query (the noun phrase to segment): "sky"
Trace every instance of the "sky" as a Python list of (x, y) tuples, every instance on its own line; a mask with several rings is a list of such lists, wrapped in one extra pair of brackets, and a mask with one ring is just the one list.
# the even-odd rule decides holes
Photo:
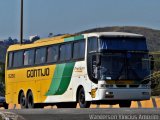
[[(160, 30), (160, 0), (24, 0), (24, 38), (28, 38), (33, 35), (38, 35), (41, 37), (47, 37), (49, 33), (57, 34), (70, 33), (74, 33), (92, 28), (98, 27), (117, 26), (142, 26)], [(0, 0), (0, 39), (5, 39), (9, 37), (15, 38), (19, 39), (20, 29), (20, 0)]]

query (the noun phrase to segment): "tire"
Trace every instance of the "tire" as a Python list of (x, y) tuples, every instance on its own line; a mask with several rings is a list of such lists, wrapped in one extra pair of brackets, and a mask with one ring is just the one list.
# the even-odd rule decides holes
[(59, 108), (76, 108), (77, 104), (76, 102), (68, 102), (64, 103), (59, 103), (56, 105), (58, 109)]
[(80, 108), (89, 108), (91, 103), (92, 102), (86, 101), (85, 100), (85, 93), (84, 88), (80, 88), (79, 92), (78, 93), (78, 101)]
[(21, 91), (19, 98), (19, 103), (22, 109), (27, 108), (26, 102), (26, 98), (23, 91), (22, 93)]
[(127, 107), (125, 108), (130, 108), (131, 106), (131, 101), (122, 101), (119, 103), (119, 107), (122, 108)]
[(27, 94), (27, 107), (30, 109), (35, 108), (33, 96), (33, 95), (31, 91)]

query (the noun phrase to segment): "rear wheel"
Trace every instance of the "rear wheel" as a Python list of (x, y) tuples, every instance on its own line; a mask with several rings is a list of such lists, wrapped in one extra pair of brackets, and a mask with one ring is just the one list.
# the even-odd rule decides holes
[(124, 107), (129, 107), (127, 108), (131, 107), (131, 101), (122, 101), (119, 103), (119, 107), (123, 108)]
[(78, 93), (78, 101), (80, 108), (89, 108), (91, 103), (90, 102), (85, 100), (85, 93), (84, 88), (80, 88), (79, 92)]
[(32, 92), (30, 91), (27, 95), (27, 105), (29, 109), (34, 108), (34, 101)]
[(26, 104), (26, 99), (24, 93), (25, 92), (21, 92), (19, 98), (19, 103), (22, 109), (27, 107)]

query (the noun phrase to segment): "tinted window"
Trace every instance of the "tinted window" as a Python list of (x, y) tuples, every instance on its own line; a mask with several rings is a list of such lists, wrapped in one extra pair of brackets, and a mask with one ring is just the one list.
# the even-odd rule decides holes
[(12, 67), (13, 54), (14, 53), (9, 53), (8, 58), (8, 67)]
[(72, 54), (72, 45), (70, 44), (64, 44), (66, 45), (61, 45), (60, 50), (60, 61), (66, 61), (71, 59), (72, 55), (71, 52)]
[(126, 50), (130, 51), (135, 50), (135, 51), (144, 50), (148, 50), (147, 48), (146, 39), (144, 38), (139, 38), (129, 37), (131, 38), (127, 37), (101, 37), (100, 40), (100, 44), (99, 49), (102, 50)]
[(84, 58), (85, 52), (85, 44), (84, 40), (79, 42), (74, 43), (74, 48), (73, 55), (73, 59), (79, 59)]
[(97, 37), (92, 37), (88, 38), (88, 52), (93, 52), (97, 51), (98, 46), (98, 42)]
[(41, 64), (45, 63), (46, 59), (46, 48), (39, 48), (37, 49), (36, 50), (36, 55), (35, 60), (35, 64)]
[(50, 46), (52, 47), (48, 47), (48, 53), (47, 58), (47, 62), (57, 62), (58, 58), (59, 48), (58, 46)]
[(24, 65), (33, 65), (34, 63), (34, 50), (28, 50), (24, 52)]
[(14, 52), (13, 61), (13, 67), (21, 67), (23, 64), (23, 51), (17, 51), (19, 52)]

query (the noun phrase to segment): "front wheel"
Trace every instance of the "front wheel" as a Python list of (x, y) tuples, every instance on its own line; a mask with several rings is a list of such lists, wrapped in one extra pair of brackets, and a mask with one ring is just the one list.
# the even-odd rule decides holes
[(79, 92), (78, 93), (78, 101), (80, 108), (89, 108), (91, 103), (90, 102), (85, 100), (85, 93), (84, 88), (80, 88)]
[(120, 101), (119, 106), (120, 108), (124, 108), (125, 107), (130, 108), (131, 106), (131, 101)]

